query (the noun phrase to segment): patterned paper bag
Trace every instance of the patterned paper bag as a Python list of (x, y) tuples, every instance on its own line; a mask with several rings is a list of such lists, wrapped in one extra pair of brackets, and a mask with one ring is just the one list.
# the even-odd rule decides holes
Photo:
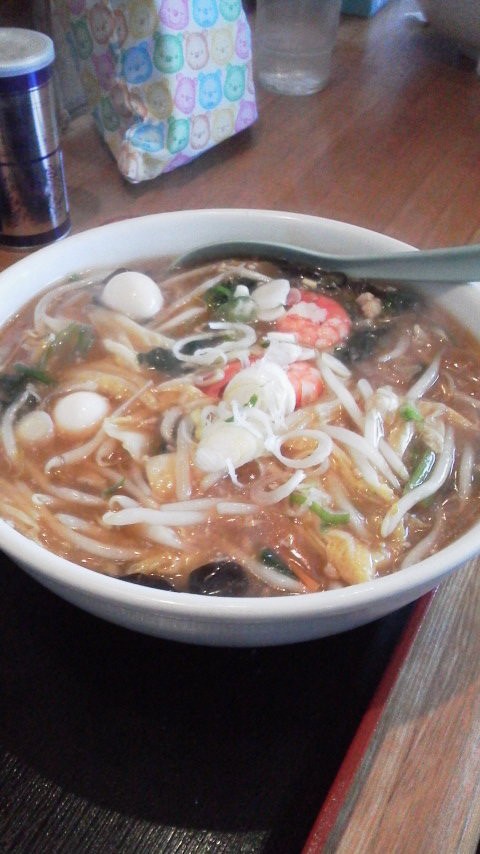
[(98, 128), (113, 154), (123, 175), (132, 183), (148, 179), (187, 163), (216, 144), (251, 125), (257, 117), (253, 79), (250, 28), (240, 0), (63, 0), (68, 36), (76, 57), (82, 82)]

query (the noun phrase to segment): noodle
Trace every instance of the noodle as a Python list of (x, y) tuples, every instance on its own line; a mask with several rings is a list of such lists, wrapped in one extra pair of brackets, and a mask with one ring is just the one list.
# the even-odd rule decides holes
[(14, 431), (14, 424), (18, 414), (25, 405), (30, 397), (35, 397), (35, 393), (32, 386), (29, 385), (17, 400), (12, 403), (5, 411), (1, 424), (1, 434), (3, 446), (6, 455), (12, 462), (17, 455), (17, 444)]
[(323, 430), (332, 438), (352, 448), (372, 463), (384, 476), (389, 483), (394, 487), (398, 487), (399, 483), (386, 461), (376, 448), (367, 442), (364, 437), (346, 428), (326, 425)]
[(410, 399), (415, 400), (422, 397), (431, 387), (437, 380), (439, 375), (439, 369), (441, 357), (439, 353), (434, 359), (426, 370), (419, 378), (415, 384), (408, 390), (407, 397)]
[(353, 396), (343, 383), (331, 369), (327, 365), (323, 365), (322, 370), (322, 375), (327, 385), (337, 397), (355, 424), (361, 428), (363, 424), (364, 418), (360, 409)]
[(443, 519), (438, 519), (428, 534), (415, 545), (407, 554), (400, 565), (402, 569), (413, 565), (428, 556), (434, 550), (439, 538), (443, 523)]
[[(61, 284), (27, 305), (3, 331), (0, 388), (1, 443), (0, 513), (9, 524), (50, 550), (93, 571), (180, 592), (235, 596), (301, 595), (369, 581), (421, 561), (469, 528), (480, 514), (479, 433), (477, 422), (480, 347), (439, 307), (393, 286), (337, 279), (334, 274), (253, 260), (210, 264), (160, 281), (129, 271), (104, 271)], [(148, 262), (148, 270), (165, 269), (161, 259)], [(129, 276), (137, 276), (134, 298), (129, 290)], [(375, 317), (368, 313), (374, 299)]]

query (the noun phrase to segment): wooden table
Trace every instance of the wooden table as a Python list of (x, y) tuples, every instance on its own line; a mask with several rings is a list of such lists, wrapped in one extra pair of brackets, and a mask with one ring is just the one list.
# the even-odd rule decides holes
[[(1, 676), (5, 717), (1, 730), (0, 843), (1, 852), (116, 852), (292, 852), (418, 852), (443, 854), (474, 853), (480, 833), (480, 586), (478, 561), (470, 561), (419, 606), (342, 637), (273, 650), (202, 650), (140, 637), (84, 615), (42, 589), (4, 560), (1, 578), (4, 606)], [(480, 79), (452, 45), (405, 15), (416, 8), (413, 0), (393, 0), (372, 19), (342, 18), (332, 82), (324, 92), (305, 98), (285, 98), (258, 89), (259, 121), (253, 128), (211, 150), (195, 162), (146, 184), (129, 185), (122, 179), (87, 115), (73, 121), (63, 140), (73, 231), (152, 212), (203, 207), (276, 208), (340, 219), (383, 232), (423, 248), (480, 241)], [(0, 251), (0, 267), (19, 257)]]

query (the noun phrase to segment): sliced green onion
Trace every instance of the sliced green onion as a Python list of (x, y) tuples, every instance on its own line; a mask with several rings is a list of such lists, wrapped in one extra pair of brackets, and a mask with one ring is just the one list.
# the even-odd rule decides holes
[(286, 563), (282, 559), (273, 549), (267, 547), (260, 550), (259, 557), (260, 561), (266, 566), (272, 568), (285, 575), (291, 577), (296, 578), (295, 574), (290, 569)]
[(306, 497), (303, 493), (296, 491), (294, 491), (290, 496), (290, 502), (292, 505), (296, 505), (298, 506), (304, 504), (306, 501)]
[(417, 408), (411, 403), (406, 403), (399, 407), (399, 413), (402, 418), (407, 421), (423, 422), (423, 417)]
[(151, 350), (146, 352), (139, 352), (137, 355), (138, 362), (154, 369), (160, 372), (164, 372), (170, 375), (174, 376), (182, 373), (184, 369), (184, 364), (174, 356), (170, 350), (160, 347), (156, 347)]
[(405, 491), (409, 491), (418, 487), (427, 479), (434, 465), (436, 458), (436, 453), (430, 449), (425, 451), (414, 468), (408, 482), (405, 487)]
[(350, 514), (347, 512), (332, 512), (327, 510), (316, 502), (312, 502), (310, 505), (310, 509), (316, 514), (325, 525), (336, 525), (347, 524), (350, 520)]
[[(314, 501), (309, 504), (309, 509), (317, 515), (324, 525), (336, 525), (347, 524), (350, 520), (350, 514), (347, 512), (334, 512), (327, 510)], [(306, 495), (300, 492), (293, 492), (290, 498), (290, 503), (297, 506), (305, 503), (307, 499)]]

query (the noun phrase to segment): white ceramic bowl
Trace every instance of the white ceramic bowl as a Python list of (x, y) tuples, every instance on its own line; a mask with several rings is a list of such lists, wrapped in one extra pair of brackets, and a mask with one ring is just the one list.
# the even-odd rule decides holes
[[(209, 645), (242, 646), (284, 644), (322, 637), (353, 628), (385, 615), (411, 602), (437, 585), (443, 578), (480, 549), (480, 523), (452, 544), (420, 563), (390, 576), (342, 589), (296, 596), (260, 599), (235, 599), (166, 592), (126, 583), (78, 566), (52, 554), (0, 521), (0, 548), (39, 582), (65, 599), (96, 615), (135, 630), (164, 638)], [(164, 213), (111, 224), (73, 236), (22, 259), (0, 275), (0, 325), (4, 323), (23, 303), (50, 284), (72, 273), (95, 267), (114, 269), (141, 258), (176, 254), (198, 245), (221, 240), (248, 239), (279, 241), (336, 254), (386, 253), (412, 248), (388, 237), (352, 225), (293, 213), (230, 209)], [(478, 285), (436, 288), (440, 298), (460, 320), (480, 336), (480, 293)]]

